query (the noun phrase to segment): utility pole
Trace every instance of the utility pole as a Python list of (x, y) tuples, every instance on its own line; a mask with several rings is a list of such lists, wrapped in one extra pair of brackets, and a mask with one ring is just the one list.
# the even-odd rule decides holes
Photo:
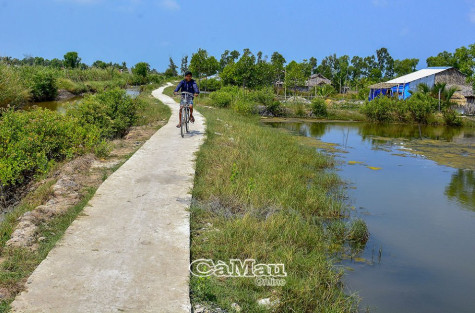
[(441, 94), (442, 88), (439, 87), (438, 97), (439, 103), (439, 113), (441, 110)]
[(284, 68), (284, 100), (288, 99), (286, 97), (287, 86), (286, 88), (286, 68)]

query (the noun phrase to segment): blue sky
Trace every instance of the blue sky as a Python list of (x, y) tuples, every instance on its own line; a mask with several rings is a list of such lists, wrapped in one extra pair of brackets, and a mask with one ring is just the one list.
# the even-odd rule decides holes
[(255, 54), (259, 49), (269, 56), (274, 51), (280, 51), (287, 60), (301, 60), (313, 56), (320, 60), (331, 53), (366, 56), (385, 45), (395, 58), (415, 57), (421, 59), (420, 67), (425, 66), (425, 58), (444, 50), (452, 51), (459, 46), (475, 43), (475, 0), (313, 0), (285, 0), (281, 1), (253, 0), (228, 1), (196, 0), (0, 0), (0, 55), (21, 58), (25, 55), (62, 58), (66, 51), (77, 51), (84, 62), (90, 64), (97, 59), (116, 62), (126, 61), (129, 66), (144, 60), (160, 71), (166, 70), (170, 55), (178, 65), (181, 57), (202, 47), (218, 57), (225, 50), (250, 48)]

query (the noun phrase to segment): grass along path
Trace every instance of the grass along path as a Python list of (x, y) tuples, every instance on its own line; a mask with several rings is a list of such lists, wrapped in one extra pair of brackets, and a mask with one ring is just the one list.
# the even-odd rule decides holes
[(158, 100), (150, 95), (155, 86), (150, 85), (146, 87), (139, 97), (141, 101), (141, 105), (139, 109), (139, 119), (126, 137), (109, 142), (111, 152), (108, 157), (98, 160), (99, 167), (78, 173), (85, 180), (89, 182), (79, 192), (80, 197), (79, 202), (67, 208), (63, 214), (45, 220), (40, 224), (37, 232), (34, 236), (34, 247), (10, 247), (6, 245), (23, 214), (32, 211), (49, 200), (53, 199), (54, 193), (53, 188), (62, 172), (63, 168), (75, 160), (69, 160), (59, 164), (46, 175), (40, 177), (31, 190), (13, 210), (5, 215), (0, 225), (0, 312), (5, 312), (9, 310), (10, 304), (18, 293), (23, 290), (26, 280), (35, 269), (48, 254), (62, 236), (70, 224), (75, 220), (89, 200), (95, 193), (97, 186), (111, 174), (137, 150), (143, 142), (147, 139), (168, 120), (171, 114), (170, 109)]
[(341, 200), (341, 180), (332, 170), (333, 160), (300, 143), (298, 138), (280, 130), (262, 126), (258, 116), (242, 116), (228, 109), (198, 107), (199, 111), (207, 118), (207, 138), (198, 154), (191, 220), (192, 234), (191, 257), (193, 261), (200, 258), (227, 261), (231, 259), (256, 259), (256, 263), (283, 263), (288, 274), (285, 285), (281, 287), (257, 286), (253, 278), (191, 277), (191, 299), (195, 305), (215, 306), (232, 311), (238, 305), (242, 312), (267, 312), (268, 308), (257, 303), (258, 299), (270, 298), (275, 312), (356, 312), (358, 299), (345, 293), (340, 279), (343, 273), (333, 262), (331, 251), (335, 245), (345, 239), (358, 240), (368, 235), (365, 226), (358, 223), (345, 224), (339, 219), (347, 213)]

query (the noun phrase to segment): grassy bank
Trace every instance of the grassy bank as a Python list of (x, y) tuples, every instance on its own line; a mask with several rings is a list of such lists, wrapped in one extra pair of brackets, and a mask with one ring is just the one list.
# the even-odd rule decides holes
[(262, 126), (257, 115), (240, 115), (229, 109), (208, 108), (200, 106), (199, 110), (207, 119), (207, 138), (198, 155), (193, 196), (195, 200), (191, 213), (192, 233), (192, 260), (203, 258), (228, 262), (229, 259), (255, 259), (259, 263), (284, 263), (288, 276), (284, 287), (259, 287), (253, 278), (221, 278), (213, 276), (203, 278), (191, 277), (191, 295), (193, 303), (213, 305), (233, 311), (231, 304), (237, 303), (244, 312), (264, 312), (269, 311), (256, 303), (258, 299), (271, 298), (276, 312), (356, 312), (357, 298), (346, 294), (341, 284), (342, 271), (334, 265), (331, 255), (335, 244), (350, 241), (364, 243), (367, 237), (366, 226), (359, 221), (342, 222), (341, 218), (347, 213), (341, 199), (341, 180), (332, 170), (333, 159), (316, 152), (314, 148), (302, 144), (298, 138), (283, 131)]
[[(6, 312), (17, 293), (23, 289), (26, 280), (38, 265), (47, 255), (64, 233), (68, 226), (75, 220), (94, 193), (99, 183), (119, 167), (140, 146), (136, 145), (137, 141), (144, 142), (146, 136), (153, 134), (171, 115), (170, 109), (158, 100), (152, 97), (150, 93), (158, 85), (148, 85), (136, 100), (132, 102), (135, 108), (133, 121), (126, 119), (130, 123), (126, 128), (141, 134), (141, 138), (121, 139), (114, 136), (110, 138), (101, 137), (106, 147), (102, 152), (112, 152), (111, 158), (115, 160), (114, 167), (100, 168), (93, 173), (89, 171), (81, 172), (74, 171), (74, 175), (82, 175), (82, 180), (89, 182), (79, 191), (80, 201), (73, 206), (67, 208), (64, 214), (45, 220), (41, 223), (38, 232), (34, 235), (37, 240), (35, 249), (11, 247), (6, 245), (16, 227), (24, 213), (29, 212), (51, 199), (54, 195), (54, 186), (57, 181), (62, 169), (69, 161), (74, 160), (75, 155), (66, 156), (60, 159), (51, 159), (50, 167), (43, 173), (36, 175), (32, 183), (32, 189), (4, 218), (0, 225), (0, 312)], [(95, 123), (98, 129), (107, 130), (103, 134), (111, 134), (109, 130), (116, 128), (125, 124), (115, 125), (107, 124), (100, 127)], [(102, 153), (101, 158), (106, 164), (109, 158), (107, 154)], [(86, 101), (95, 102), (85, 106), (98, 105), (94, 97)], [(25, 112), (19, 111), (14, 114), (24, 114)], [(87, 130), (91, 128), (92, 124), (87, 126)], [(35, 120), (30, 120), (30, 123), (35, 123)], [(121, 153), (114, 153), (117, 149)], [(16, 141), (18, 136), (13, 136)], [(127, 140), (132, 142), (127, 145)], [(89, 119), (89, 123), (95, 122)], [(91, 176), (97, 177), (92, 180)], [(47, 146), (50, 150), (52, 146)], [(96, 122), (101, 119), (95, 119)]]
[(66, 91), (74, 95), (82, 95), (88, 93), (95, 93), (118, 88), (124, 88), (131, 85), (161, 84), (167, 80), (165, 76), (153, 73), (146, 73), (143, 75), (130, 74), (126, 71), (121, 71), (116, 67), (100, 68), (72, 69), (41, 66), (13, 66), (0, 63), (0, 107), (13, 106), (21, 107), (23, 105), (30, 102), (49, 101), (56, 99), (60, 91)]

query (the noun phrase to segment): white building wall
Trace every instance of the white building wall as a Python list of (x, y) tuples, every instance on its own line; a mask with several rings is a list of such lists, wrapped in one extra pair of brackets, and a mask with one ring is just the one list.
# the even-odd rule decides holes
[(415, 92), (417, 91), (417, 86), (422, 83), (423, 83), (429, 86), (429, 88), (432, 88), (435, 84), (435, 75), (436, 74), (432, 75), (415, 80), (416, 81), (409, 82), (409, 90)]

